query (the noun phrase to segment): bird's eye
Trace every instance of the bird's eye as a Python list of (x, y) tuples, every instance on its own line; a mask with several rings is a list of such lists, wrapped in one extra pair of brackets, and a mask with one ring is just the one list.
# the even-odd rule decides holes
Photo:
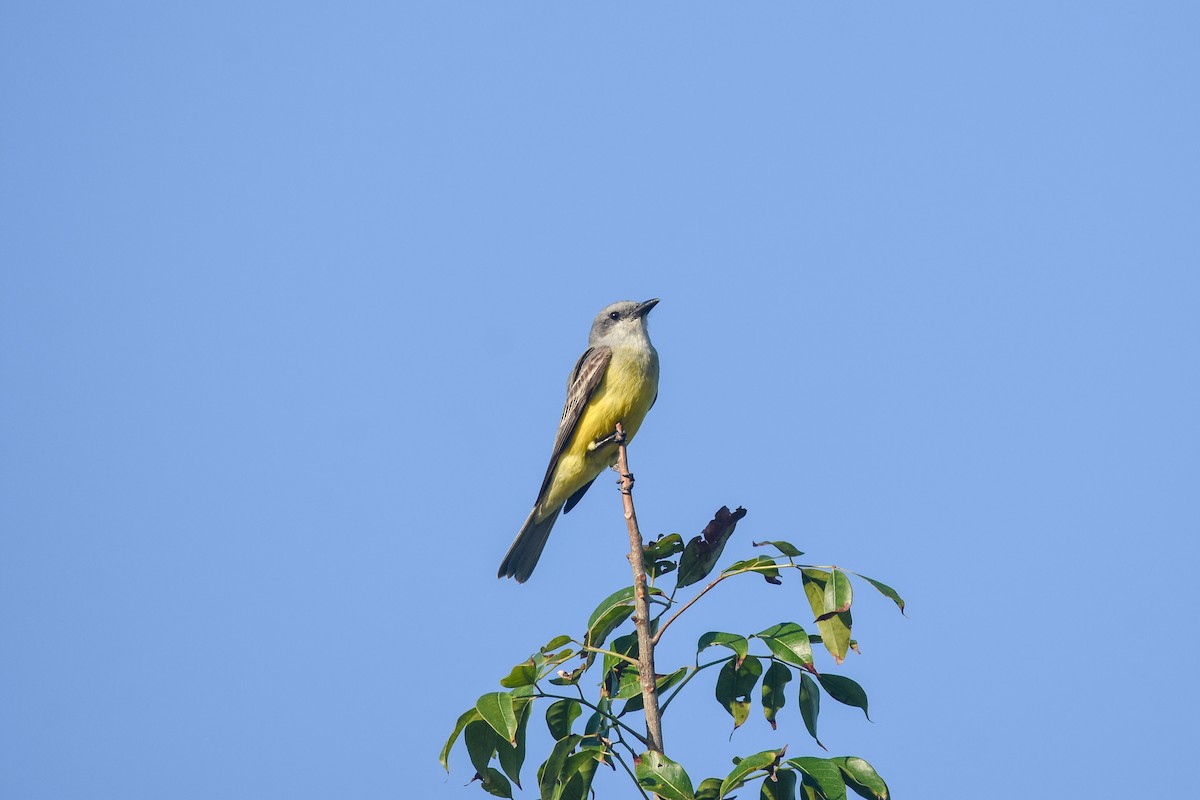
[(620, 317), (620, 313), (615, 311), (608, 314), (610, 320), (617, 321)]

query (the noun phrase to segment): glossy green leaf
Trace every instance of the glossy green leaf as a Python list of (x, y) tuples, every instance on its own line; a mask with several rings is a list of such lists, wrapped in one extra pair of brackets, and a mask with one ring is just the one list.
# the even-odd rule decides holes
[(677, 588), (685, 587), (701, 581), (711, 573), (722, 553), (725, 545), (734, 532), (737, 524), (746, 514), (746, 510), (740, 507), (732, 513), (727, 507), (722, 507), (701, 533), (687, 543), (680, 558), (676, 581)]
[(722, 782), (720, 797), (725, 797), (744, 783), (745, 779), (753, 773), (760, 770), (766, 770), (778, 763), (787, 750), (786, 746), (778, 750), (769, 750), (760, 752), (742, 759), (736, 764), (734, 768)]
[(555, 651), (572, 641), (570, 636), (563, 634), (552, 639), (539, 650), (544, 654)]
[(851, 612), (847, 611), (824, 617), (825, 590), (831, 576), (830, 573), (815, 569), (804, 569), (802, 573), (804, 590), (817, 623), (822, 642), (838, 664), (843, 662), (850, 646), (850, 634), (852, 622)]
[(665, 559), (682, 552), (684, 548), (682, 537), (675, 532), (655, 540), (644, 547), (645, 563)]
[(802, 673), (800, 677), (799, 706), (806, 729), (822, 749), (826, 749), (817, 736), (817, 722), (820, 706), (820, 691), (816, 683), (809, 675)]
[(580, 702), (573, 699), (562, 699), (551, 704), (546, 711), (546, 722), (552, 737), (557, 741), (571, 734), (572, 723), (583, 712)]
[(583, 737), (576, 735), (569, 735), (566, 737), (558, 740), (552, 749), (551, 754), (543, 764), (539, 776), (539, 788), (542, 798), (551, 797), (554, 793), (568, 759)]
[(592, 713), (585, 724), (584, 731), (585, 737), (598, 736), (607, 736), (610, 728), (610, 723), (607, 715), (611, 709), (611, 701), (606, 698), (602, 698), (596, 703), (598, 710)]
[(779, 769), (771, 776), (764, 778), (760, 792), (760, 800), (796, 800), (797, 773), (789, 769)]
[(542, 664), (538, 665), (539, 674), (544, 675), (551, 671), (548, 667), (553, 669), (577, 654), (575, 650), (570, 648), (566, 648), (556, 653), (552, 653), (542, 658)]
[[(635, 588), (631, 586), (615, 592), (599, 604), (589, 618), (587, 633), (585, 637), (585, 644), (594, 647), (600, 647), (610, 634), (633, 613)], [(648, 595), (663, 595), (662, 590), (655, 587), (647, 587)]]
[(482, 720), (471, 721), (466, 725), (463, 735), (470, 760), (477, 773), (482, 776), (486, 773), (490, 762), (496, 751), (499, 738), (491, 726)]
[(707, 648), (716, 645), (729, 648), (736, 654), (738, 663), (745, 659), (748, 653), (748, 641), (745, 637), (735, 634), (720, 632), (708, 632), (700, 637), (697, 644), (697, 654)]
[(618, 688), (615, 694), (612, 695), (612, 699), (618, 699), (625, 700), (641, 694), (641, 689), (640, 676), (638, 670), (630, 665), (620, 670)]
[(633, 614), (634, 608), (631, 598), (633, 590), (631, 586), (627, 591), (629, 595), (623, 603), (615, 603), (607, 607), (603, 613), (592, 615), (584, 640), (584, 644), (593, 647), (600, 647), (612, 632), (624, 622)]
[(784, 556), (792, 558), (802, 556), (804, 553), (789, 542), (781, 540), (772, 540), (760, 542), (752, 542), (753, 546), (758, 547), (770, 545), (774, 547)]
[(481, 775), (481, 785), (483, 789), (493, 796), (504, 798), (513, 798), (512, 786), (502, 773), (492, 767), (488, 767)]
[(477, 710), (472, 708), (459, 717), (451, 734), (445, 744), (439, 756), (439, 761), (443, 767), (448, 773), (448, 757), (453, 745), (461, 733), (468, 723), (481, 719)]
[(814, 789), (826, 800), (846, 800), (846, 792), (841, 772), (838, 767), (829, 760), (812, 757), (800, 757), (787, 760), (789, 764), (799, 769), (803, 774), (803, 784)]
[(844, 676), (825, 673), (818, 676), (821, 685), (832, 698), (844, 704), (861, 708), (865, 715), (869, 720), (867, 695), (860, 685), (853, 680)]
[(789, 664), (807, 669), (812, 667), (813, 661), (811, 646), (807, 632), (796, 623), (784, 622), (753, 635), (765, 643), (776, 658)]
[(496, 732), (505, 742), (514, 742), (517, 723), (512, 695), (504, 692), (494, 692), (483, 695), (477, 700), (476, 707), (480, 715)]
[(503, 771), (519, 788), (521, 785), (520, 772), (526, 756), (526, 734), (528, 722), (532, 714), (533, 702), (531, 698), (514, 700), (514, 707), (517, 717), (517, 728), (515, 740), (515, 744), (510, 746), (502, 742), (497, 744), (497, 756)]
[(843, 757), (831, 759), (841, 770), (847, 786), (861, 796), (870, 800), (889, 800), (891, 794), (886, 784), (870, 764), (861, 758), (853, 757)]
[(756, 572), (762, 575), (767, 582), (777, 585), (781, 584), (776, 560), (766, 556), (758, 556), (754, 558), (736, 562), (723, 570), (721, 575), (730, 575), (740, 572)]
[(647, 751), (642, 754), (636, 763), (635, 774), (640, 785), (645, 789), (656, 794), (664, 800), (694, 800), (695, 795), (692, 783), (683, 767), (662, 754), (652, 751)]
[(591, 785), (599, 763), (594, 752), (586, 751), (573, 754), (567, 760), (562, 773), (562, 785), (561, 792), (557, 795), (556, 800), (588, 800)]
[[(614, 638), (608, 645), (607, 649), (613, 652), (636, 660), (639, 656), (638, 638), (636, 631)], [(605, 653), (603, 660), (603, 668), (606, 674), (618, 667), (624, 669), (628, 662)]]
[[(666, 674), (659, 674), (656, 679), (656, 693), (660, 696), (665, 692), (682, 681), (689, 671), (689, 667), (681, 667), (673, 672)], [(627, 714), (644, 709), (644, 698), (640, 689), (640, 680), (638, 680), (636, 693), (630, 697), (618, 716), (623, 716)]]
[(893, 588), (881, 582), (858, 573), (854, 573), (868, 582), (881, 593), (893, 601), (898, 607), (902, 614), (905, 614), (905, 602)]
[(776, 714), (786, 703), (785, 687), (792, 678), (790, 669), (777, 661), (773, 661), (764, 675), (761, 689), (763, 710), (766, 718), (773, 730), (776, 729)]
[(845, 572), (835, 568), (830, 578), (826, 582), (824, 589), (822, 617), (848, 611), (852, 602), (852, 585), (849, 578)]
[(513, 668), (509, 675), (500, 680), (500, 684), (507, 688), (517, 688), (534, 684), (538, 677), (538, 671), (534, 659), (530, 659), (515, 666)]
[(695, 796), (696, 800), (720, 800), (720, 791), (722, 780), (718, 778), (705, 778), (696, 789)]
[(750, 706), (750, 696), (764, 669), (756, 656), (748, 656), (738, 668), (732, 660), (724, 664), (718, 675), (715, 691), (716, 700), (733, 716), (735, 729), (741, 726), (748, 718)]
[(675, 571), (678, 565), (670, 561), (656, 561), (647, 567), (647, 572), (650, 577), (657, 578)]
[(845, 611), (834, 615), (817, 623), (819, 631), (826, 648), (835, 659), (835, 663), (841, 665), (849, 651), (851, 644), (852, 611)]

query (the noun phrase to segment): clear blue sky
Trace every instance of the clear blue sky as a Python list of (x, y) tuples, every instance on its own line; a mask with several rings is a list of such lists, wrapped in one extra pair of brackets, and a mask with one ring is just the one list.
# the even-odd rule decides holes
[[(457, 714), (553, 632), (576, 632), (596, 601), (628, 580), (618, 494), (602, 481), (556, 529), (540, 569), (526, 586), (494, 579), (499, 559), (531, 506), (552, 441), (566, 378), (597, 309), (614, 300), (662, 297), (650, 329), (663, 363), (661, 396), (631, 451), (644, 529), (693, 535), (720, 504), (750, 509), (730, 552), (761, 538), (789, 538), (812, 556), (888, 580), (908, 597), (911, 620), (863, 591), (856, 619), (863, 650), (845, 669), (869, 690), (875, 722), (827, 702), (821, 728), (830, 751), (872, 760), (900, 798), (1115, 797), (1179, 784), (1195, 749), (1195, 576), (1200, 515), (1200, 13), (1194, 3), (665, 3), (604, 5), (427, 2), (342, 4), (8, 3), (0, 32), (0, 796), (7, 798), (480, 798), (463, 751), (447, 779), (435, 757)], [(701, 679), (689, 705), (666, 719), (666, 744), (696, 776), (726, 772), (730, 757), (787, 742), (796, 756), (812, 749), (792, 701), (773, 735), (758, 714), (728, 743), (728, 720)], [(743, 620), (808, 622), (799, 588), (753, 582), (706, 607), (658, 662), (686, 660), (696, 634)], [(628, 798), (619, 775), (598, 784)]]

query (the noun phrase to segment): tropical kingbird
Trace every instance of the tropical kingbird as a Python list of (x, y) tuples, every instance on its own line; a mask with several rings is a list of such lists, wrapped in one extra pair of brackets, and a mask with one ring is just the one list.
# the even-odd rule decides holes
[(578, 360), (568, 380), (566, 400), (555, 439), (551, 459), (534, 506), (499, 567), (498, 577), (513, 577), (522, 584), (533, 572), (558, 515), (571, 511), (601, 472), (617, 462), (618, 448), (613, 436), (617, 422), (622, 424), (627, 441), (632, 439), (657, 397), (659, 373), (658, 356), (648, 337), (646, 315), (659, 302), (658, 298), (639, 303), (624, 300), (605, 307), (593, 321), (586, 350)]

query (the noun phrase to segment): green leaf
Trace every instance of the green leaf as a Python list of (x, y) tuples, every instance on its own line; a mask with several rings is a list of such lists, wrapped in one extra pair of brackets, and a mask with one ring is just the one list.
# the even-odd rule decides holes
[(572, 754), (568, 759), (562, 772), (563, 784), (561, 792), (556, 800), (588, 800), (591, 785), (599, 763), (593, 750)]
[(748, 653), (748, 642), (746, 638), (735, 634), (720, 632), (708, 632), (700, 637), (697, 644), (697, 654), (711, 646), (717, 645), (726, 647), (732, 650), (737, 656), (737, 663), (740, 664), (746, 657)]
[(821, 685), (832, 698), (844, 704), (861, 708), (865, 715), (869, 720), (867, 695), (860, 685), (852, 679), (839, 675), (825, 673), (818, 676)]
[(776, 560), (766, 556), (758, 556), (754, 558), (736, 562), (723, 570), (721, 575), (731, 575), (739, 572), (750, 571), (760, 573), (768, 583), (778, 585), (782, 583), (780, 579)]
[[(598, 605), (589, 619), (587, 632), (584, 643), (589, 646), (600, 647), (610, 634), (633, 613), (635, 587), (630, 586), (615, 592)], [(655, 587), (647, 587), (648, 595), (663, 595), (662, 590)]]
[(538, 671), (534, 660), (532, 657), (525, 662), (514, 666), (510, 674), (501, 680), (500, 684), (507, 688), (516, 688), (533, 685), (536, 681), (538, 677)]
[(656, 561), (647, 567), (647, 574), (654, 579), (670, 573), (676, 570), (678, 565), (670, 561)]
[(485, 775), (491, 760), (496, 751), (498, 737), (494, 730), (484, 720), (476, 720), (467, 724), (464, 731), (464, 739), (472, 765), (480, 776)]
[(640, 756), (635, 765), (635, 774), (641, 786), (665, 800), (694, 800), (695, 794), (691, 781), (682, 766), (660, 753), (649, 750)]
[(797, 773), (789, 769), (781, 769), (765, 778), (760, 791), (760, 800), (795, 800), (796, 796)]
[[(592, 713), (585, 725), (584, 731), (585, 739), (592, 737), (606, 736), (611, 726), (606, 715), (610, 712), (611, 706), (611, 701), (606, 698), (602, 698), (597, 703), (598, 710)], [(592, 746), (586, 744), (583, 746)]]
[(831, 759), (839, 768), (843, 774), (846, 784), (859, 795), (870, 800), (889, 800), (891, 794), (886, 784), (870, 764), (861, 758), (853, 757), (844, 757)]
[(881, 593), (893, 601), (898, 607), (902, 614), (905, 614), (905, 602), (893, 588), (881, 582), (858, 573), (854, 573), (868, 582)]
[(850, 646), (850, 634), (852, 622), (851, 612), (847, 611), (828, 617), (824, 616), (825, 589), (832, 574), (816, 569), (806, 569), (801, 571), (806, 596), (816, 619), (822, 642), (838, 664), (843, 662)]
[(700, 784), (696, 791), (695, 796), (696, 800), (719, 800), (722, 780), (718, 778), (706, 778)]
[(544, 654), (557, 650), (573, 640), (570, 636), (563, 634), (554, 638), (541, 648), (540, 651)]
[(539, 788), (542, 798), (551, 797), (563, 771), (567, 760), (581, 740), (582, 736), (574, 735), (569, 735), (558, 740), (554, 746), (550, 755), (544, 763), (539, 778)]
[(440, 754), (439, 760), (445, 770), (449, 773), (448, 762), (448, 757), (453, 745), (462, 731), (468, 723), (481, 719), (477, 710), (472, 708), (459, 717), (451, 734), (445, 744)]
[(553, 703), (546, 709), (546, 720), (550, 733), (556, 741), (570, 735), (573, 721), (581, 714), (582, 708), (581, 704), (573, 699), (563, 699)]
[(775, 718), (778, 710), (786, 705), (785, 686), (792, 678), (790, 669), (777, 661), (773, 661), (764, 676), (761, 689), (763, 709), (765, 715), (773, 730), (777, 728)]
[[(690, 668), (686, 667), (681, 667), (673, 672), (666, 674), (660, 674), (656, 676), (656, 692), (659, 696), (683, 680)], [(640, 691), (640, 678), (637, 682), (637, 692), (629, 698), (618, 716), (623, 716), (628, 713), (644, 709), (644, 697)]]
[(800, 677), (800, 683), (799, 702), (801, 714), (806, 728), (810, 734), (822, 749), (826, 749), (817, 736), (817, 722), (820, 705), (820, 691), (814, 680), (806, 674), (802, 673)]
[(686, 545), (680, 558), (676, 582), (677, 588), (682, 588), (701, 581), (711, 573), (722, 553), (725, 545), (734, 532), (736, 525), (746, 514), (746, 510), (740, 507), (732, 513), (724, 505), (706, 526), (700, 535), (693, 538)]
[(504, 773), (521, 788), (520, 772), (526, 756), (526, 735), (527, 725), (532, 713), (533, 703), (532, 699), (522, 699), (514, 701), (514, 706), (518, 721), (514, 746), (507, 746), (502, 743), (497, 745), (497, 756)]
[[(628, 634), (614, 638), (609, 644), (608, 649), (615, 653), (626, 656), (635, 660), (639, 657), (638, 635), (635, 631)], [(629, 665), (627, 661), (605, 654), (603, 661), (603, 667), (606, 674), (615, 668), (623, 669)]]
[(765, 643), (776, 658), (789, 664), (806, 669), (811, 669), (813, 665), (811, 646), (807, 632), (796, 623), (784, 622), (753, 635)]
[(644, 559), (646, 563), (668, 558), (683, 551), (684, 545), (682, 538), (677, 532), (660, 537), (644, 547)]
[(828, 760), (814, 757), (801, 757), (791, 759), (787, 762), (803, 772), (803, 783), (810, 788), (814, 789), (826, 800), (846, 800), (845, 785), (840, 771), (837, 766)]
[(513, 798), (511, 785), (504, 775), (494, 768), (488, 767), (481, 775), (481, 785), (483, 789), (494, 796), (505, 798)]
[(787, 541), (779, 540), (774, 541), (752, 542), (753, 546), (758, 547), (769, 545), (773, 546), (784, 556), (792, 558), (802, 556), (803, 552)]
[(844, 571), (835, 568), (832, 573), (824, 588), (823, 607), (823, 616), (830, 616), (837, 613), (841, 613), (849, 610), (852, 602), (852, 584)]
[(612, 695), (612, 699), (620, 699), (625, 700), (641, 694), (641, 689), (640, 676), (637, 668), (631, 666), (627, 666), (620, 671), (620, 677), (618, 689), (616, 693)]
[(505, 741), (511, 743), (515, 740), (517, 722), (514, 707), (512, 694), (501, 692), (494, 692), (483, 695), (477, 700), (476, 708), (481, 716), (496, 732)]
[(748, 656), (738, 668), (732, 660), (724, 664), (718, 675), (715, 691), (716, 700), (734, 717), (734, 730), (739, 727), (748, 719), (750, 704), (750, 696), (763, 670), (761, 663), (756, 656)]
[(634, 608), (633, 601), (634, 587), (628, 587), (610, 596), (600, 604), (589, 619), (588, 627), (584, 640), (585, 645), (593, 647), (600, 647), (611, 633), (632, 615)]
[(729, 774), (722, 782), (720, 797), (724, 797), (744, 783), (747, 776), (758, 770), (767, 770), (780, 761), (787, 749), (785, 745), (782, 749), (763, 751), (747, 757), (740, 760)]

